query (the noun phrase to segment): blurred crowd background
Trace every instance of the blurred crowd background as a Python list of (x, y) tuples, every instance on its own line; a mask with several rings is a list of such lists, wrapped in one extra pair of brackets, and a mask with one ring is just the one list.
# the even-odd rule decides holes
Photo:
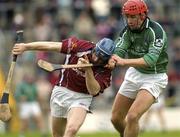
[[(124, 27), (126, 23), (121, 13), (122, 4), (127, 0), (0, 0), (0, 88), (1, 94), (7, 75), (10, 63), (12, 59), (11, 51), (15, 41), (15, 35), (17, 30), (24, 30), (24, 42), (41, 41), (60, 41), (73, 35), (79, 38), (95, 42), (104, 37), (108, 37), (114, 40), (118, 37), (119, 33)], [(5, 130), (16, 131), (19, 124), (18, 106), (21, 102), (20, 96), (22, 95), (21, 88), (26, 85), (30, 85), (30, 88), (34, 88), (32, 98), (27, 99), (26, 101), (33, 101), (39, 103), (43, 117), (42, 121), (48, 122), (47, 118), (49, 114), (49, 99), (52, 87), (56, 82), (59, 72), (48, 73), (37, 66), (37, 60), (42, 59), (47, 60), (53, 63), (63, 63), (64, 55), (48, 52), (33, 52), (29, 51), (18, 57), (18, 59), (15, 71), (11, 97), (10, 102), (12, 111), (17, 118), (11, 120), (9, 124), (8, 123)], [(180, 91), (179, 93), (180, 86), (180, 26), (179, 28), (180, 20), (180, 4), (179, 0), (145, 0), (149, 8), (148, 16), (161, 24), (167, 32), (169, 45), (169, 64), (168, 69), (169, 83), (167, 88), (164, 92), (163, 95), (165, 99), (165, 107), (180, 107)], [(94, 99), (94, 109), (105, 109), (108, 105), (110, 110), (115, 95), (123, 79), (125, 68), (118, 68), (113, 71), (113, 74), (111, 88), (110, 86), (104, 94)], [(40, 123), (40, 119), (36, 118), (36, 122)], [(42, 128), (41, 123), (37, 127)]]

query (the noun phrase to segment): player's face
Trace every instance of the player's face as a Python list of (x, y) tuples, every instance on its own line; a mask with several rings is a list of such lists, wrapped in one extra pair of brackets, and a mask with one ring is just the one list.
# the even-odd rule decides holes
[(128, 25), (131, 30), (136, 30), (140, 28), (143, 22), (143, 19), (142, 21), (141, 15), (130, 15), (126, 14), (125, 17)]
[(103, 61), (102, 57), (96, 55), (95, 52), (95, 50), (92, 54), (92, 58), (91, 63), (96, 64), (104, 64), (104, 59)]

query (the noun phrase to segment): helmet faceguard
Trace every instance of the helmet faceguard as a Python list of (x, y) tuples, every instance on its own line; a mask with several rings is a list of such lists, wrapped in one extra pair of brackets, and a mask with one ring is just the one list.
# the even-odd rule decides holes
[(95, 50), (94, 48), (95, 54), (95, 55), (104, 61), (108, 61), (108, 60), (111, 56), (113, 53), (115, 48), (115, 44), (114, 43), (111, 39), (105, 38), (103, 38), (103, 39), (99, 41), (96, 45)]
[(147, 13), (148, 11), (148, 9), (146, 3), (142, 0), (128, 0), (124, 5), (122, 9), (122, 12), (123, 14), (136, 15), (144, 13)]

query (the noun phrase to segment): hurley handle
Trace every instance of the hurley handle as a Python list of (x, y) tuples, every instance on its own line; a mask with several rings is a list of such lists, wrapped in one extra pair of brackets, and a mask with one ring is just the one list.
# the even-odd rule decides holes
[[(21, 43), (23, 40), (23, 31), (21, 30), (19, 31), (17, 31), (16, 34), (16, 43)], [(13, 55), (13, 60), (15, 63), (17, 59), (17, 55)]]

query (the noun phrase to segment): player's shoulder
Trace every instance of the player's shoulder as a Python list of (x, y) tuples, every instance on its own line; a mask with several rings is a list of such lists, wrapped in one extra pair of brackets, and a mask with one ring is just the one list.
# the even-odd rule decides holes
[(125, 26), (120, 30), (119, 36), (122, 36), (127, 32), (128, 28), (129, 27)]
[(85, 39), (79, 38), (76, 36), (72, 36), (68, 39), (72, 42), (71, 43), (75, 44), (75, 45), (86, 49), (90, 49), (94, 47), (95, 47), (95, 43), (89, 40)]
[(91, 51), (95, 46), (95, 44), (94, 44), (88, 40), (82, 39), (75, 36), (70, 36), (69, 38), (62, 40), (62, 46), (61, 53), (70, 54), (72, 54), (80, 52)]
[(161, 37), (163, 37), (164, 33), (164, 30), (162, 26), (160, 26), (162, 25), (157, 22), (153, 20), (149, 20), (149, 26), (148, 27), (153, 34), (153, 36), (154, 34), (156, 38)]
[(85, 39), (79, 38), (76, 36), (71, 36), (68, 38), (70, 41), (82, 43), (87, 43), (91, 45), (93, 45), (95, 44), (91, 41)]

